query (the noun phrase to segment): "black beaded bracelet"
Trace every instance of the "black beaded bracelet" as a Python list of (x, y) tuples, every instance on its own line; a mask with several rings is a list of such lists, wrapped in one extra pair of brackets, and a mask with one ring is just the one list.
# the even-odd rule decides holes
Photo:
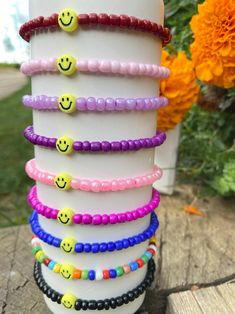
[(120, 296), (114, 298), (102, 300), (86, 300), (78, 299), (73, 295), (69, 293), (61, 294), (53, 289), (48, 285), (44, 279), (42, 274), (41, 265), (39, 262), (35, 262), (34, 269), (34, 278), (37, 285), (40, 290), (53, 302), (57, 302), (58, 304), (62, 304), (68, 309), (74, 309), (77, 311), (84, 310), (82, 311), (91, 310), (105, 310), (114, 309), (128, 303), (133, 301), (143, 294), (146, 290), (152, 283), (154, 279), (155, 265), (154, 260), (150, 260), (148, 264), (148, 270), (145, 279), (135, 288)]

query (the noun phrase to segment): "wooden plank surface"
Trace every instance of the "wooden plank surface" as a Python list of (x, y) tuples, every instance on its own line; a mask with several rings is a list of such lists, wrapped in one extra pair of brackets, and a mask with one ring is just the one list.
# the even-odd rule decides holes
[(187, 291), (170, 295), (168, 298), (167, 314), (224, 314), (231, 314), (235, 313), (235, 282), (229, 282), (222, 285), (206, 288), (199, 289), (195, 291)]
[[(148, 314), (165, 314), (167, 296), (172, 293), (190, 289), (193, 284), (213, 286), (227, 281), (235, 277), (235, 237), (234, 233), (235, 205), (233, 201), (224, 201), (219, 198), (215, 198), (208, 200), (202, 200), (196, 204), (207, 212), (207, 218), (186, 215), (180, 208), (192, 201), (195, 194), (193, 190), (185, 188), (171, 197), (163, 196), (158, 214), (161, 226), (157, 234), (158, 240), (158, 253), (156, 257), (157, 270), (156, 279), (156, 287), (147, 294), (145, 305), (141, 313)], [(41, 294), (35, 285), (32, 278), (33, 258), (31, 254), (30, 242), (31, 234), (28, 226), (0, 229), (0, 239), (2, 247), (0, 253), (0, 313), (7, 314), (50, 314), (45, 305)], [(183, 304), (187, 310), (182, 313), (198, 313), (192, 311), (191, 307), (207, 297), (203, 292), (197, 292), (197, 296), (174, 298), (174, 304)], [(235, 292), (229, 287), (219, 287), (217, 295), (223, 288), (223, 302), (228, 304), (231, 309), (235, 304), (228, 296)], [(187, 298), (191, 298), (189, 304), (186, 304)], [(173, 306), (169, 301), (169, 308)], [(172, 295), (168, 298), (173, 299)]]

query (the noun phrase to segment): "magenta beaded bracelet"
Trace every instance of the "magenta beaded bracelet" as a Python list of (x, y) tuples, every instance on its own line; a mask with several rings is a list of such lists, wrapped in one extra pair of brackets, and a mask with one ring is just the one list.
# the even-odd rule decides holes
[(159, 66), (155, 64), (147, 64), (132, 62), (120, 62), (115, 60), (111, 61), (107, 60), (76, 60), (72, 55), (66, 54), (57, 58), (45, 59), (38, 59), (23, 63), (21, 66), (21, 71), (23, 74), (31, 76), (36, 74), (48, 72), (59, 72), (64, 75), (70, 76), (76, 72), (86, 72), (108, 74), (114, 74), (136, 76), (144, 76), (156, 78), (166, 78), (170, 75), (170, 70), (163, 66)]
[(33, 144), (52, 149), (56, 149), (60, 153), (68, 155), (74, 152), (74, 151), (79, 152), (114, 152), (137, 151), (143, 149), (153, 148), (162, 145), (166, 139), (166, 135), (164, 132), (158, 131), (155, 136), (151, 138), (147, 138), (132, 140), (112, 141), (114, 142), (102, 141), (103, 142), (96, 141), (92, 142), (88, 141), (74, 141), (70, 137), (64, 136), (57, 139), (55, 138), (51, 138), (35, 134), (32, 126), (28, 126), (24, 131), (24, 136), (27, 140)]
[(65, 208), (61, 210), (51, 208), (41, 203), (38, 198), (37, 193), (37, 189), (35, 185), (31, 190), (28, 195), (28, 202), (31, 207), (39, 214), (49, 219), (58, 220), (58, 222), (64, 225), (79, 224), (90, 225), (88, 224), (97, 225), (102, 225), (122, 223), (133, 221), (143, 217), (147, 215), (153, 211), (159, 206), (160, 200), (160, 195), (157, 190), (153, 189), (152, 198), (147, 204), (134, 210), (116, 214), (95, 214), (93, 215), (89, 214), (75, 213), (69, 208)]
[(162, 170), (158, 166), (154, 166), (153, 171), (145, 175), (132, 178), (121, 179), (105, 180), (96, 180), (86, 179), (72, 178), (70, 174), (63, 172), (57, 175), (41, 170), (37, 168), (35, 158), (26, 163), (25, 170), (29, 177), (44, 184), (54, 186), (60, 190), (66, 191), (71, 189), (80, 190), (88, 192), (93, 192), (120, 191), (142, 187), (151, 185), (157, 180), (161, 178), (162, 174)]
[(54, 111), (59, 110), (66, 113), (71, 113), (75, 111), (95, 111), (99, 112), (106, 111), (129, 111), (133, 110), (140, 111), (156, 110), (168, 105), (168, 99), (162, 96), (158, 97), (132, 98), (115, 98), (107, 97), (109, 98), (80, 97), (76, 99), (73, 95), (69, 94), (65, 94), (57, 98), (56, 96), (52, 97), (43, 95), (35, 96), (25, 95), (22, 100), (24, 106), (29, 107), (36, 110), (50, 110)]

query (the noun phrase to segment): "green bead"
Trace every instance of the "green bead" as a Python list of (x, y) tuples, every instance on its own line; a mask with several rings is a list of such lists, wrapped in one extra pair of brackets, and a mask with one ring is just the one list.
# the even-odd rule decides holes
[(149, 259), (146, 255), (143, 255), (141, 258), (144, 262), (146, 265), (148, 263)]
[(81, 277), (83, 280), (87, 280), (88, 278), (88, 270), (83, 270), (81, 276)]
[(32, 252), (34, 256), (38, 251), (42, 250), (43, 249), (39, 246), (34, 246), (36, 247), (33, 247)]
[(122, 267), (118, 267), (115, 269), (118, 277), (122, 276), (124, 273), (124, 271)]
[(39, 258), (38, 260), (40, 263), (44, 263), (43, 262), (46, 257), (43, 253)]

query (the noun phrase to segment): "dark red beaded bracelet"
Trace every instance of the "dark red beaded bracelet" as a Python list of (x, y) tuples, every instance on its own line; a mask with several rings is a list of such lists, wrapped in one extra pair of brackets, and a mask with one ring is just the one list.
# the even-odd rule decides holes
[(56, 148), (59, 152), (66, 155), (70, 154), (74, 151), (81, 152), (116, 152), (133, 151), (137, 151), (141, 149), (153, 148), (162, 145), (166, 139), (166, 135), (164, 132), (158, 131), (154, 137), (150, 138), (146, 138), (134, 140), (126, 140), (109, 142), (107, 141), (98, 142), (82, 141), (74, 141), (70, 138), (66, 136), (57, 139), (55, 138), (51, 138), (35, 134), (32, 126), (30, 126), (25, 129), (24, 133), (24, 137), (33, 144), (54, 149)]
[[(141, 19), (131, 16), (123, 15), (107, 14), (103, 13), (99, 14), (93, 13), (88, 14), (81, 14), (77, 15), (77, 23), (80, 27), (89, 26), (93, 26), (97, 25), (115, 27), (119, 27), (123, 29), (128, 29), (145, 32), (151, 33), (162, 40), (163, 46), (167, 45), (171, 40), (172, 36), (169, 29), (165, 28), (161, 25), (157, 23), (145, 19)], [(40, 16), (29, 21), (23, 24), (20, 29), (19, 33), (22, 38), (28, 42), (30, 41), (31, 35), (33, 35), (35, 31), (50, 28), (60, 28), (59, 19), (59, 14), (55, 13), (48, 17)], [(68, 13), (69, 9), (65, 9), (66, 13)]]

